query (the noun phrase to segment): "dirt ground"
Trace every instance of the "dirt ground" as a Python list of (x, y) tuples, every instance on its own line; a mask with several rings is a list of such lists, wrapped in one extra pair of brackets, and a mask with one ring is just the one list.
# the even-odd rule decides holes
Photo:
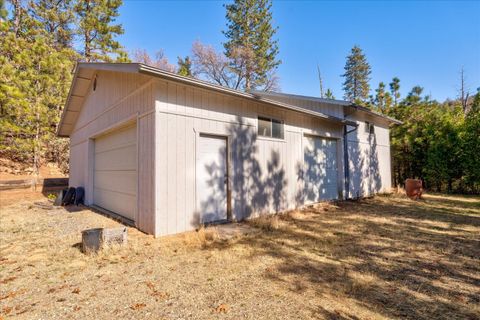
[(356, 202), (342, 202), (257, 220), (249, 224), (259, 231), (228, 240), (218, 240), (214, 228), (156, 239), (129, 228), (129, 245), (125, 248), (115, 247), (93, 256), (86, 256), (80, 251), (81, 229), (120, 226), (117, 222), (87, 209), (43, 209), (34, 205), (35, 199), (24, 199), (0, 208), (0, 314), (2, 318), (34, 319), (134, 319), (400, 319), (480, 319), (480, 197), (427, 195), (424, 200), (414, 202), (399, 196), (383, 196)]

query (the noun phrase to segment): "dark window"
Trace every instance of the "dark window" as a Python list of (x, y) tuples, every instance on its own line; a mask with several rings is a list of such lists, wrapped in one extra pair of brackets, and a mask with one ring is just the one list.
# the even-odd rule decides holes
[(278, 120), (265, 117), (260, 117), (259, 115), (258, 120), (258, 134), (259, 136), (276, 138), (279, 139), (284, 139), (284, 125), (283, 121)]
[(271, 119), (260, 117), (258, 117), (258, 135), (262, 136), (266, 136), (271, 137), (272, 133), (271, 126)]

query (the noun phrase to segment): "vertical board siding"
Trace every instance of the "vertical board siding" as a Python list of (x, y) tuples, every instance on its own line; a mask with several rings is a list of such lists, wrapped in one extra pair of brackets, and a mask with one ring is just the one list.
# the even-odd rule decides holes
[(97, 75), (97, 86), (95, 91), (90, 88), (70, 138), (71, 149), (70, 166), (70, 186), (82, 186), (86, 188), (87, 204), (92, 204), (90, 198), (91, 190), (87, 190), (94, 179), (88, 176), (92, 174), (93, 160), (88, 156), (91, 152), (88, 141), (107, 129), (114, 130), (126, 121), (135, 121), (136, 115), (145, 115), (137, 121), (138, 130), (137, 147), (139, 151), (138, 157), (139, 179), (137, 194), (138, 200), (136, 223), (139, 229), (148, 233), (155, 233), (155, 189), (154, 168), (155, 150), (153, 146), (155, 142), (155, 120), (153, 116), (147, 113), (154, 111), (153, 83), (152, 78), (144, 75), (115, 72), (99, 71)]
[[(389, 130), (387, 124), (374, 123), (374, 119), (367, 116), (359, 116), (351, 120), (356, 120), (358, 125), (357, 129), (348, 135), (348, 139), (349, 165), (350, 173), (349, 196), (354, 198), (370, 196), (376, 193), (383, 192), (389, 192), (391, 188), (391, 174), (390, 151)], [(364, 130), (366, 129), (365, 120), (375, 124), (375, 134), (371, 135)]]
[[(303, 186), (302, 175), (303, 157), (302, 140), (305, 133), (337, 139), (340, 145), (343, 133), (341, 125), (320, 120), (302, 114), (284, 110), (259, 102), (255, 102), (173, 82), (157, 79), (153, 84), (156, 106), (156, 205), (156, 235), (172, 234), (193, 229), (198, 226), (198, 207), (196, 197), (196, 149), (200, 133), (224, 136), (229, 138), (231, 195), (231, 210), (234, 219), (240, 220), (263, 214), (292, 209), (303, 204), (302, 199)], [(284, 120), (285, 140), (280, 140), (257, 137), (257, 117), (260, 114)], [(343, 149), (339, 148), (338, 158), (343, 157)], [(318, 108), (315, 104), (309, 108)]]
[(137, 227), (141, 230), (151, 234), (155, 233), (155, 179), (155, 147), (155, 114), (151, 113), (138, 119), (138, 129), (139, 137), (138, 156), (139, 164), (138, 168), (139, 172), (138, 190), (137, 194), (138, 200), (138, 208)]

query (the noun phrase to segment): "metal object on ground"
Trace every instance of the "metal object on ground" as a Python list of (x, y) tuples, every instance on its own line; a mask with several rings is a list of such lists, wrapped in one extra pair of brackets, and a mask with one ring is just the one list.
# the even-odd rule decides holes
[(82, 251), (87, 254), (97, 252), (103, 248), (107, 245), (113, 244), (126, 245), (127, 243), (127, 227), (122, 227), (120, 228), (99, 228), (89, 229), (82, 231)]
[(423, 192), (422, 181), (423, 180), (417, 179), (406, 179), (405, 183), (405, 187), (406, 193), (409, 198), (417, 200), (421, 198)]
[(104, 244), (109, 245), (109, 244), (113, 244), (126, 245), (127, 243), (127, 229), (126, 227), (123, 227), (119, 228), (104, 228), (102, 233), (103, 239)]

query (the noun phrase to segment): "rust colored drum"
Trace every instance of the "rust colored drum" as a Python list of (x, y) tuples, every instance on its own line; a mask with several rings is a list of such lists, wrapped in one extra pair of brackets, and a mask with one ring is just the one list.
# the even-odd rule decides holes
[(405, 184), (406, 195), (412, 199), (420, 199), (423, 192), (422, 184), (422, 180), (416, 179), (406, 179)]

